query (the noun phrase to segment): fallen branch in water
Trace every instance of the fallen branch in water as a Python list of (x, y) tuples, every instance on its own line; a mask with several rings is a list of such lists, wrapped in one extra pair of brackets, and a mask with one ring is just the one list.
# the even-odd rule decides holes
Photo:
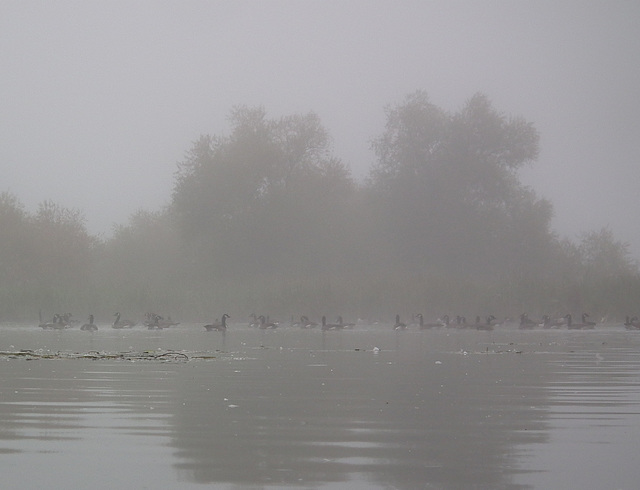
[(114, 353), (110, 352), (89, 351), (85, 353), (69, 352), (52, 352), (40, 350), (35, 351), (26, 349), (15, 351), (0, 351), (0, 358), (33, 360), (42, 359), (75, 359), (108, 360), (139, 361), (137, 360), (161, 361), (165, 362), (170, 361), (181, 362), (193, 360), (199, 360), (216, 359), (217, 356), (206, 354), (201, 354), (172, 351), (167, 351), (160, 353), (153, 351), (149, 351), (135, 352), (131, 351)]

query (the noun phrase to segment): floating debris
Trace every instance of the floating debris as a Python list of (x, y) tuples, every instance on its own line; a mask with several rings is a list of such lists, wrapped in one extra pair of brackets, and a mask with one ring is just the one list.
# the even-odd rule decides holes
[(153, 351), (143, 351), (109, 352), (89, 351), (84, 353), (72, 352), (53, 352), (41, 350), (32, 350), (24, 349), (15, 351), (0, 351), (0, 359), (23, 359), (27, 360), (50, 359), (77, 359), (100, 360), (112, 360), (135, 361), (142, 360), (168, 362), (184, 362), (194, 360), (201, 360), (216, 359), (217, 356), (205, 353), (201, 353), (178, 351), (165, 351), (161, 352)]

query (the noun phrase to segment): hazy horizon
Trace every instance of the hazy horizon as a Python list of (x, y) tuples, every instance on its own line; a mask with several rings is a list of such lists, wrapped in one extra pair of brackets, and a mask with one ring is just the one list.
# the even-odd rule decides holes
[(2, 75), (0, 162), (5, 177), (0, 190), (14, 193), (31, 211), (46, 198), (84, 213), (90, 233), (109, 235), (113, 224), (124, 224), (136, 209), (156, 210), (170, 201), (176, 165), (200, 134), (228, 134), (227, 116), (234, 105), (263, 106), (270, 117), (314, 111), (333, 137), (335, 155), (344, 161), (358, 179), (366, 175), (375, 158), (368, 142), (384, 131), (385, 106), (397, 103), (416, 89), (425, 90), (437, 106), (455, 112), (476, 92), (486, 93), (498, 110), (533, 121), (541, 136), (541, 154), (535, 165), (521, 173), (521, 180), (552, 201), (555, 210), (554, 229), (574, 239), (578, 233), (609, 226), (617, 238), (630, 243), (632, 253), (640, 258), (640, 228), (633, 220), (635, 184), (640, 181), (640, 101), (635, 93), (640, 78), (639, 37), (640, 4), (599, 2), (340, 2), (111, 2), (104, 4), (73, 2), (3, 2), (0, 29)]

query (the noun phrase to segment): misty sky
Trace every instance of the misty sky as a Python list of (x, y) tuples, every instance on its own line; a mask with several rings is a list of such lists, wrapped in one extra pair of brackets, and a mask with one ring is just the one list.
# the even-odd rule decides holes
[(124, 224), (136, 209), (155, 210), (169, 202), (177, 163), (201, 133), (220, 134), (228, 131), (227, 116), (234, 105), (264, 106), (270, 117), (315, 111), (333, 137), (335, 153), (349, 165), (357, 178), (365, 176), (374, 159), (368, 143), (384, 129), (384, 106), (401, 102), (405, 95), (419, 89), (427, 90), (434, 104), (455, 112), (474, 92), (485, 92), (498, 110), (531, 120), (542, 135), (540, 161), (520, 175), (555, 206), (554, 226), (564, 237), (607, 226), (640, 258), (640, 223), (636, 215), (640, 180), (640, 2), (633, 1), (342, 1), (121, 1), (0, 1), (0, 191), (12, 191), (32, 212), (45, 198), (84, 212), (90, 232), (108, 235), (114, 223)]

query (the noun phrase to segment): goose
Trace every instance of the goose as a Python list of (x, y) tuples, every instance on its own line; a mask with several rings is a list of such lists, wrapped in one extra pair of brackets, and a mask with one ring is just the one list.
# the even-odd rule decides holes
[(179, 322), (174, 322), (169, 315), (166, 320), (160, 315), (148, 313), (147, 318), (144, 323), (149, 329), (162, 329), (167, 328), (173, 326), (179, 325)]
[(276, 322), (270, 322), (264, 315), (260, 315), (258, 318), (260, 321), (259, 328), (262, 329), (274, 329), (278, 327), (280, 325)]
[(76, 323), (79, 323), (79, 320), (72, 319), (72, 313), (66, 313), (62, 315), (62, 317), (65, 323), (69, 326), (70, 326)]
[(543, 328), (549, 329), (550, 328), (559, 328), (567, 324), (567, 316), (552, 319), (547, 315), (543, 315)]
[(134, 322), (127, 320), (120, 320), (121, 316), (120, 311), (113, 315), (116, 317), (112, 325), (112, 328), (118, 329), (131, 328), (136, 325), (136, 322)]
[(340, 330), (344, 328), (344, 326), (343, 325), (338, 323), (334, 324), (327, 324), (326, 321), (326, 316), (322, 316), (322, 330)]
[(520, 316), (520, 321), (519, 328), (522, 329), (530, 329), (535, 328), (538, 324), (534, 321), (530, 319), (529, 318), (527, 313), (522, 313)]
[(625, 321), (624, 325), (627, 330), (640, 330), (640, 321), (639, 321), (637, 316), (630, 318), (628, 315), (625, 320)]
[(65, 316), (59, 314), (55, 314), (53, 320), (54, 320), (52, 326), (49, 328), (61, 330), (65, 329), (70, 327), (69, 323), (65, 320)]
[(145, 315), (145, 319), (143, 323), (149, 329), (162, 329), (164, 325), (161, 325), (161, 322), (164, 322), (164, 318), (162, 316), (152, 312), (147, 312)]
[(583, 328), (587, 329), (591, 329), (595, 328), (596, 322), (587, 319), (591, 316), (587, 313), (583, 313), (581, 319), (582, 317), (582, 320)]
[(308, 317), (303, 315), (304, 316), (301, 316), (299, 324), (300, 328), (308, 329), (309, 328), (314, 328), (318, 326), (317, 322), (313, 322), (309, 321)]
[(160, 323), (163, 319), (163, 317), (157, 314), (148, 311), (145, 315), (144, 325), (149, 329), (161, 329)]
[(566, 319), (567, 328), (572, 329), (573, 324), (572, 319), (572, 315), (570, 314), (566, 314), (564, 318)]
[[(457, 315), (456, 317), (455, 328), (462, 329), (468, 328), (468, 327), (465, 316)], [(447, 327), (451, 327), (450, 323)]]
[(485, 323), (482, 323), (481, 320), (480, 316), (477, 316), (476, 319), (475, 328), (478, 330), (493, 330), (496, 318), (492, 315), (489, 315), (486, 319)]
[(255, 313), (251, 313), (253, 314), (249, 315), (253, 320), (254, 321), (250, 322), (248, 326), (251, 328), (258, 328), (260, 325), (258, 318)]
[(341, 328), (349, 329), (355, 327), (355, 323), (345, 323), (343, 320), (342, 316), (338, 316), (337, 319), (337, 323), (343, 327)]
[(42, 313), (40, 309), (39, 314), (39, 326), (43, 329), (52, 329), (57, 328), (59, 316), (60, 315), (56, 314), (53, 317), (53, 321), (51, 322), (43, 322), (42, 317)]
[(400, 316), (401, 315), (397, 314), (395, 320), (394, 330), (405, 330), (407, 327), (408, 326), (404, 323), (400, 322)]
[(567, 321), (567, 325), (568, 329), (593, 329), (595, 326), (595, 322), (589, 322), (586, 320), (589, 315), (583, 312), (582, 319), (582, 323), (573, 323), (571, 314), (567, 314), (565, 317)]
[(173, 321), (170, 315), (169, 314), (166, 320), (161, 320), (160, 325), (165, 328), (173, 326), (176, 326), (180, 324), (180, 322)]
[(93, 314), (89, 314), (89, 323), (84, 324), (81, 326), (81, 330), (90, 331), (94, 331), (98, 330), (98, 328), (94, 323), (94, 318)]
[(428, 323), (424, 323), (424, 319), (422, 314), (417, 314), (416, 316), (418, 319), (420, 329), (427, 329), (441, 327), (445, 326), (449, 326), (450, 321), (448, 315), (444, 315), (441, 320), (439, 317), (435, 322)]
[(226, 331), (227, 329), (226, 320), (230, 317), (227, 313), (223, 314), (221, 322), (219, 324), (217, 321), (212, 324), (203, 325), (207, 332), (208, 331)]

